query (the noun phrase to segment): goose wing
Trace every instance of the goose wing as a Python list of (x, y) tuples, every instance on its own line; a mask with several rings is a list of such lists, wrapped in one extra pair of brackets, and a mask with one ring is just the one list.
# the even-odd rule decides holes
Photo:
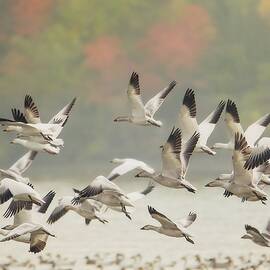
[(158, 93), (145, 104), (145, 107), (144, 105), (146, 115), (152, 118), (157, 111), (163, 103), (166, 97), (176, 85), (176, 81), (172, 81), (169, 85)]
[(208, 115), (205, 120), (202, 121), (199, 126), (200, 137), (200, 141), (202, 145), (206, 145), (208, 140), (208, 139), (212, 133), (216, 125), (219, 120), (225, 106), (225, 102), (223, 101), (222, 101), (218, 104), (217, 108)]
[(251, 226), (247, 224), (245, 226), (246, 232), (252, 236), (260, 241), (264, 241), (263, 242), (267, 241), (261, 233), (254, 227)]
[(182, 226), (186, 228), (190, 226), (196, 219), (197, 218), (197, 214), (193, 212), (190, 212), (188, 216), (180, 220), (179, 222)]
[(50, 215), (47, 221), (48, 224), (52, 224), (59, 220), (62, 217), (70, 210), (71, 206), (68, 204), (61, 204), (54, 208), (54, 209)]
[(28, 122), (25, 117), (23, 113), (18, 109), (14, 108), (11, 109), (13, 118), (16, 122), (19, 122), (28, 123)]
[(13, 164), (9, 169), (10, 170), (20, 175), (22, 175), (31, 165), (37, 154), (37, 152), (33, 151), (28, 151), (28, 152)]
[(182, 165), (183, 175), (185, 175), (187, 171), (190, 158), (193, 152), (200, 137), (200, 134), (197, 132), (195, 132), (187, 142), (183, 145), (180, 155), (181, 163)]
[(133, 72), (130, 79), (127, 92), (128, 98), (131, 108), (131, 113), (133, 118), (144, 120), (145, 118), (145, 111), (143, 103), (141, 97), (140, 93), (139, 76), (136, 72)]
[(11, 230), (2, 240), (1, 238), (0, 242), (3, 242), (11, 240), (23, 235), (30, 233), (36, 230), (37, 228), (38, 227), (34, 224), (30, 223), (24, 223)]
[(182, 174), (182, 167), (180, 157), (181, 145), (182, 141), (181, 136), (181, 132), (179, 128), (175, 129), (176, 128), (173, 128), (165, 144), (162, 148), (162, 154), (161, 152), (162, 160), (162, 175), (174, 178), (179, 178)]
[(151, 190), (153, 190), (155, 186), (153, 182), (151, 181), (150, 181), (145, 189), (141, 191), (132, 192), (127, 194), (127, 197), (133, 202), (135, 202), (141, 199), (145, 198), (145, 196), (151, 192), (153, 191)]
[(0, 204), (2, 204), (9, 200), (9, 199), (13, 197), (13, 195), (11, 191), (9, 186), (8, 181), (7, 179), (3, 179), (0, 183)]
[(179, 127), (181, 128), (183, 136), (183, 140), (184, 142), (188, 140), (192, 135), (192, 134), (199, 129), (198, 124), (196, 118), (196, 107), (195, 94), (193, 90), (188, 88), (186, 91), (183, 101), (182, 105), (180, 108), (180, 112), (178, 120), (179, 122)]
[(29, 252), (35, 253), (39, 253), (40, 252), (45, 248), (49, 235), (43, 232), (39, 231), (34, 231), (36, 232), (32, 232), (30, 238), (30, 248)]
[(24, 210), (22, 210), (18, 213), (14, 215), (14, 220), (13, 224), (17, 226), (22, 224), (25, 223), (30, 223), (32, 220), (32, 212), (28, 210), (22, 209)]
[(268, 113), (262, 117), (254, 123), (249, 126), (246, 130), (244, 134), (249, 145), (253, 147), (258, 139), (260, 138), (263, 133), (270, 122), (270, 114)]
[(37, 124), (37, 123), (41, 123), (39, 111), (31, 96), (30, 95), (26, 95), (25, 97), (24, 104), (24, 110), (25, 110), (24, 114), (26, 119), (28, 123)]
[(235, 133), (244, 133), (240, 122), (240, 118), (238, 112), (237, 106), (236, 105), (233, 101), (229, 99), (227, 102), (226, 106), (225, 115), (225, 122), (230, 133), (233, 139), (235, 135)]
[(68, 120), (71, 113), (71, 111), (76, 102), (76, 98), (72, 98), (74, 99), (69, 103), (55, 115), (50, 120), (48, 123), (51, 124), (57, 124), (58, 126), (54, 133), (54, 138), (57, 138), (60, 134), (63, 128)]
[(152, 218), (158, 221), (162, 226), (163, 227), (169, 229), (178, 229), (176, 224), (173, 222), (163, 214), (157, 211), (157, 210), (150, 206), (148, 206), (148, 210)]

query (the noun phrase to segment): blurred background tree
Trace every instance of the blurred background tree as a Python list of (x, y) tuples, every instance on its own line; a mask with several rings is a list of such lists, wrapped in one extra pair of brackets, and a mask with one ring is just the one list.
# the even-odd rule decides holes
[[(200, 119), (222, 99), (231, 98), (237, 102), (244, 126), (263, 114), (269, 112), (270, 57), (270, 4), (268, 0), (213, 1), (209, 0), (136, 0), (13, 0), (0, 2), (0, 66), (1, 116), (9, 116), (10, 107), (21, 106), (25, 93), (30, 93), (38, 104), (43, 119), (47, 120), (55, 112), (77, 95), (78, 101), (70, 120), (63, 133), (66, 144), (62, 154), (55, 158), (57, 163), (43, 155), (37, 168), (42, 169), (44, 162), (62, 174), (61, 165), (71, 164), (79, 167), (82, 172), (90, 170), (89, 164), (102, 164), (116, 155), (140, 157), (144, 159), (158, 159), (158, 149), (153, 152), (144, 150), (150, 139), (153, 145), (160, 145), (176, 119), (180, 103), (187, 86), (196, 89)], [(147, 129), (142, 133), (142, 128), (113, 124), (113, 117), (127, 111), (126, 87), (132, 70), (137, 71), (141, 76), (142, 95), (147, 98), (173, 80), (180, 82), (162, 108), (159, 117), (166, 123), (163, 129)], [(7, 136), (1, 135), (0, 162), (7, 166), (25, 150), (18, 147), (9, 147)], [(221, 128), (215, 133), (220, 136), (225, 130)], [(67, 166), (67, 172), (73, 169)]]

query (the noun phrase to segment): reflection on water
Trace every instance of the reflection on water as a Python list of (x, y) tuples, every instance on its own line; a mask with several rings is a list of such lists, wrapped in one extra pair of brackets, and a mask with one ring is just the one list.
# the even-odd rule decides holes
[[(55, 224), (50, 226), (52, 231), (56, 234), (57, 238), (49, 238), (44, 254), (48, 252), (55, 255), (59, 253), (70, 260), (80, 260), (85, 256), (92, 256), (97, 253), (108, 253), (112, 254), (123, 253), (128, 257), (138, 253), (143, 255), (145, 261), (158, 255), (162, 256), (167, 263), (187, 255), (199, 254), (204, 257), (216, 256), (220, 253), (232, 256), (248, 255), (252, 251), (256, 256), (267, 251), (267, 249), (257, 246), (247, 240), (242, 240), (241, 236), (245, 233), (244, 224), (253, 225), (263, 230), (268, 220), (269, 206), (256, 202), (241, 203), (240, 199), (232, 197), (226, 198), (222, 197), (223, 190), (205, 188), (204, 185), (209, 181), (209, 177), (194, 185), (198, 187), (198, 191), (195, 195), (182, 190), (174, 190), (156, 186), (155, 190), (144, 199), (136, 204), (136, 209), (132, 214), (132, 222), (121, 213), (109, 211), (104, 214), (109, 223), (104, 225), (94, 219), (89, 226), (85, 226), (83, 218), (71, 212), (66, 215)], [(140, 231), (141, 227), (147, 224), (156, 224), (147, 212), (147, 205), (151, 205), (172, 219), (177, 220), (192, 211), (198, 213), (198, 218), (190, 228), (194, 238), (195, 245), (190, 244), (183, 239), (171, 238), (149, 231)], [(52, 182), (41, 182), (36, 185), (37, 189), (46, 192), (53, 186), (57, 193), (56, 197), (46, 216), (39, 216), (35, 218), (45, 221), (60, 196), (73, 195), (71, 187), (83, 188), (88, 182), (79, 183), (62, 179)], [(37, 259), (38, 255), (28, 253), (29, 246), (21, 243), (10, 241), (4, 243), (0, 243), (2, 259), (11, 254), (21, 260), (26, 258)], [(127, 192), (144, 189), (148, 182), (144, 180), (140, 180), (127, 177), (116, 182)], [(2, 218), (2, 225), (9, 224), (12, 220)], [(5, 210), (7, 204), (1, 206), (1, 216)]]

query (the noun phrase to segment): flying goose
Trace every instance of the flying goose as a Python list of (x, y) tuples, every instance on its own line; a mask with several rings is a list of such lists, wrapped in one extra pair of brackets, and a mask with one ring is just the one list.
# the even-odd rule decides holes
[(270, 115), (269, 113), (265, 115), (252, 124), (244, 131), (241, 125), (240, 120), (240, 119), (237, 107), (234, 101), (228, 99), (226, 106), (225, 118), (225, 122), (227, 127), (230, 134), (230, 141), (227, 143), (216, 143), (213, 145), (213, 149), (233, 149), (234, 147), (234, 137), (236, 133), (244, 134), (248, 144), (250, 147), (254, 147), (254, 146), (256, 142), (261, 136), (270, 122)]
[(162, 150), (161, 156), (162, 160), (162, 171), (158, 172), (150, 173), (146, 171), (142, 171), (134, 177), (145, 177), (153, 179), (156, 182), (163, 186), (176, 189), (185, 188), (189, 191), (195, 193), (196, 188), (191, 185), (185, 178), (187, 172), (189, 161), (199, 137), (199, 133), (195, 132), (189, 140), (182, 146), (182, 138), (180, 129), (173, 128), (165, 145), (161, 146)]
[(43, 199), (40, 194), (29, 185), (7, 178), (4, 178), (0, 183), (0, 204), (2, 204), (12, 198), (13, 200), (4, 215), (5, 217), (9, 217), (14, 215), (24, 208), (28, 208), (32, 206), (32, 203), (40, 206), (46, 203), (44, 199), (45, 198), (53, 196), (54, 192), (50, 191)]
[(265, 231), (265, 232), (262, 233), (254, 227), (253, 227), (249, 225), (245, 225), (246, 232), (247, 233), (240, 238), (244, 239), (249, 239), (256, 244), (262, 246), (266, 247), (270, 247), (270, 224), (269, 220)]
[(0, 178), (8, 178), (27, 184), (30, 182), (29, 178), (23, 177), (22, 175), (31, 165), (37, 154), (37, 152), (32, 151), (28, 151), (28, 152), (15, 162), (8, 170), (0, 169)]
[(71, 110), (76, 102), (76, 97), (62, 109), (47, 123), (43, 123), (41, 122), (38, 109), (33, 100), (31, 96), (26, 95), (25, 100), (25, 110), (24, 115), (20, 110), (16, 109), (12, 109), (12, 113), (14, 120), (10, 120), (10, 121), (14, 121), (9, 125), (8, 119), (2, 119), (2, 125), (7, 125), (7, 127), (3, 130), (8, 131), (17, 131), (18, 134), (16, 139), (15, 139), (10, 143), (20, 144), (29, 149), (35, 151), (43, 151), (47, 152), (51, 154), (58, 154), (60, 150), (59, 147), (64, 145), (64, 143), (62, 139), (57, 138), (61, 132), (68, 119), (70, 115)]
[[(149, 193), (151, 193), (155, 186), (153, 183), (153, 182), (150, 181), (147, 186), (146, 188), (141, 191), (137, 191), (129, 193), (126, 195), (132, 203), (134, 203), (140, 200), (145, 198)], [(106, 206), (107, 207), (101, 207), (101, 211), (106, 212), (108, 208), (115, 211), (119, 212), (123, 212), (122, 211), (121, 207), (110, 207)], [(104, 206), (106, 205), (102, 205)]]
[(196, 220), (197, 216), (195, 213), (190, 212), (188, 216), (182, 219), (177, 223), (175, 223), (159, 212), (152, 207), (148, 205), (148, 210), (152, 218), (158, 221), (161, 225), (161, 227), (159, 227), (151, 225), (147, 225), (141, 228), (141, 230), (152, 230), (165, 235), (167, 236), (180, 238), (181, 237), (185, 237), (186, 240), (191, 243), (194, 244), (194, 242), (191, 238), (192, 236), (186, 228), (188, 227)]
[(258, 200), (262, 201), (266, 200), (267, 194), (257, 186), (261, 176), (253, 169), (259, 166), (269, 159), (270, 155), (270, 148), (256, 148), (252, 150), (248, 145), (243, 134), (236, 133), (234, 141), (235, 143), (233, 155), (232, 159), (233, 165), (233, 172), (232, 176), (229, 181), (216, 180), (211, 182), (206, 185), (206, 187), (221, 187), (225, 189), (224, 196), (227, 197), (234, 195), (242, 199), (242, 201), (248, 200), (248, 198), (256, 196)]
[(212, 112), (198, 125), (196, 117), (197, 112), (196, 111), (196, 107), (195, 94), (193, 90), (188, 88), (185, 94), (182, 105), (180, 108), (180, 111), (178, 120), (178, 124), (182, 132), (182, 138), (183, 142), (187, 142), (194, 132), (199, 132), (200, 136), (194, 151), (197, 152), (204, 152), (211, 155), (215, 155), (215, 152), (210, 149), (207, 145), (208, 139), (212, 133), (220, 117), (225, 106), (225, 102), (221, 101), (218, 105), (216, 109)]
[(103, 176), (97, 176), (92, 182), (92, 183), (78, 193), (78, 194), (72, 201), (73, 204), (78, 204), (83, 199), (87, 199), (89, 198), (95, 200), (104, 204), (110, 207), (121, 207), (123, 213), (130, 219), (132, 219), (126, 210), (126, 206), (129, 206), (134, 207), (133, 203), (131, 201), (117, 185), (109, 180)]
[(72, 211), (76, 213), (85, 219), (85, 225), (89, 225), (91, 221), (92, 220), (96, 219), (103, 223), (107, 223), (108, 221), (100, 217), (98, 213), (99, 211), (90, 201), (86, 199), (82, 199), (80, 200), (80, 204), (76, 205), (73, 205), (71, 201), (72, 201), (73, 197), (71, 196), (67, 196), (60, 198), (58, 202), (58, 206), (53, 210), (47, 221), (48, 224), (52, 224), (59, 220), (62, 217), (69, 211)]
[(127, 158), (123, 159), (115, 158), (110, 162), (117, 164), (121, 164), (120, 165), (114, 168), (110, 173), (107, 178), (110, 180), (113, 180), (119, 176), (123, 175), (135, 169), (139, 170), (143, 170), (149, 173), (154, 173), (154, 168), (153, 170), (150, 166), (143, 162), (135, 159)]
[(129, 122), (134, 124), (146, 126), (147, 125), (151, 125), (155, 126), (160, 127), (162, 126), (162, 122), (154, 119), (153, 117), (164, 101), (166, 97), (175, 86), (177, 82), (172, 81), (168, 86), (162, 90), (152, 98), (144, 105), (142, 101), (140, 93), (139, 76), (136, 72), (133, 72), (130, 79), (127, 92), (129, 103), (131, 110), (131, 116), (118, 117), (113, 121), (118, 122)]
[[(19, 213), (17, 213), (14, 219), (14, 226), (4, 227), (0, 232), (5, 235), (0, 241), (3, 242), (11, 240), (15, 240), (21, 242), (30, 243), (30, 248), (29, 252), (37, 253), (41, 251), (45, 248), (47, 242), (48, 236), (56, 237), (43, 225), (39, 224), (32, 221), (31, 211), (28, 210), (24, 210)], [(8, 230), (7, 232), (4, 230)]]

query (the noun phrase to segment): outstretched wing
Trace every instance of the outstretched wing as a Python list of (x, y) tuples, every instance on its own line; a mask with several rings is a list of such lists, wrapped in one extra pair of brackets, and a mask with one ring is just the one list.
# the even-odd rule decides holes
[(21, 175), (30, 167), (37, 154), (37, 152), (33, 151), (29, 151), (12, 165), (9, 169), (9, 170), (13, 171), (18, 174)]
[(26, 95), (25, 97), (24, 104), (25, 113), (25, 117), (28, 123), (34, 124), (41, 123), (39, 111), (31, 96), (30, 95)]
[(148, 206), (148, 210), (152, 218), (158, 221), (162, 226), (162, 227), (170, 229), (177, 229), (177, 225), (164, 215), (157, 211), (157, 210), (150, 206)]
[(200, 137), (200, 141), (202, 145), (207, 145), (208, 138), (209, 138), (213, 131), (216, 125), (219, 120), (225, 106), (225, 102), (223, 101), (221, 101), (215, 110), (210, 113), (203, 122), (200, 123), (199, 127)]
[(188, 227), (196, 220), (197, 216), (197, 214), (193, 212), (190, 212), (188, 216), (180, 220), (179, 222), (182, 226), (186, 228), (187, 227)]
[(127, 92), (128, 98), (131, 108), (131, 113), (133, 117), (139, 120), (144, 120), (145, 118), (145, 111), (143, 103), (141, 97), (140, 93), (139, 76), (136, 72), (133, 72), (130, 79)]
[(146, 115), (152, 118), (156, 112), (160, 107), (164, 101), (166, 97), (176, 85), (176, 81), (172, 81), (169, 85), (158, 93), (145, 104), (145, 107), (144, 105)]

